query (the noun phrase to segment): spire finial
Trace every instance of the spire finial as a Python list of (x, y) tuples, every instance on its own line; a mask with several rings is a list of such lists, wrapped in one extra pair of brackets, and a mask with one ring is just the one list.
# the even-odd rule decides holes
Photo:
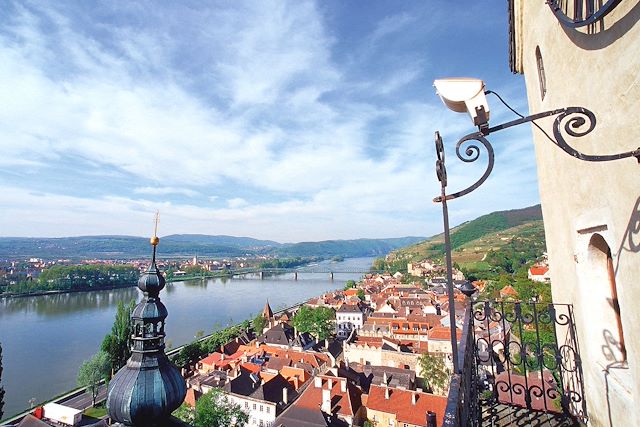
[(154, 233), (152, 237), (150, 238), (150, 242), (153, 247), (152, 266), (155, 266), (156, 248), (159, 242), (159, 238), (157, 236), (157, 231), (159, 220), (159, 210), (157, 210), (154, 217)]
[(159, 242), (159, 238), (157, 236), (157, 232), (159, 220), (159, 210), (157, 210), (154, 217), (154, 233), (150, 240), (151, 245), (155, 247), (156, 246), (157, 246)]

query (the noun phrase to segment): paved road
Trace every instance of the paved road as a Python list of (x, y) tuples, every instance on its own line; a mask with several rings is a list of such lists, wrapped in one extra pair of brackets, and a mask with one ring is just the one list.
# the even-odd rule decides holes
[[(92, 406), (92, 398), (91, 393), (86, 392), (78, 396), (59, 402), (58, 403), (75, 408), (80, 410), (84, 410)], [(106, 399), (107, 391), (107, 386), (105, 385), (100, 386), (96, 400), (96, 402), (100, 402)]]

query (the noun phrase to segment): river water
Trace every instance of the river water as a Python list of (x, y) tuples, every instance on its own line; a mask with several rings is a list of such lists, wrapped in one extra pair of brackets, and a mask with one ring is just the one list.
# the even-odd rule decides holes
[[(76, 387), (76, 375), (80, 364), (97, 352), (104, 337), (110, 330), (114, 320), (118, 301), (140, 300), (143, 294), (135, 287), (121, 289), (18, 298), (0, 300), (0, 340), (3, 350), (3, 365), (2, 384), (6, 390), (4, 412), (4, 419), (29, 407), (30, 399), (41, 402)], [(207, 334), (221, 327), (241, 322), (262, 310), (267, 299), (274, 311), (293, 305), (325, 291), (343, 287), (347, 280), (358, 280), (362, 273), (335, 273), (333, 282), (326, 273), (299, 273), (297, 282), (291, 274), (267, 277), (262, 280), (255, 276), (240, 277), (231, 279), (211, 279), (168, 283), (160, 295), (169, 312), (166, 325), (167, 344), (175, 347), (192, 341), (198, 330)], [(340, 262), (322, 262), (336, 271), (367, 271), (374, 258), (350, 258)]]

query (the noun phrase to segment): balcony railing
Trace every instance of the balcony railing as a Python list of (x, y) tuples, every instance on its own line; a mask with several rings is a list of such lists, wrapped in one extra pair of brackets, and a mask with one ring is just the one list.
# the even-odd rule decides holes
[(548, 304), (528, 302), (476, 301), (467, 305), (459, 350), (460, 370), (452, 375), (444, 426), (509, 425), (517, 419), (528, 423), (534, 420), (549, 422), (553, 425), (573, 425), (587, 420), (583, 389), (583, 380), (572, 306), (565, 304)]

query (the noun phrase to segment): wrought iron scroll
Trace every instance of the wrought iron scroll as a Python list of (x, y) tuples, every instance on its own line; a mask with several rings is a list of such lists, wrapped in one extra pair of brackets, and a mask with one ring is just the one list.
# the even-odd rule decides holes
[(572, 28), (580, 28), (594, 23), (602, 19), (614, 9), (619, 4), (621, 0), (609, 0), (603, 3), (602, 0), (575, 0), (571, 2), (564, 0), (547, 0), (546, 2), (549, 6), (556, 17), (563, 25)]
[(586, 403), (584, 398), (583, 381), (578, 345), (573, 320), (572, 305), (517, 302), (495, 302), (485, 301), (476, 305), (473, 314), (475, 325), (475, 362), (479, 386), (476, 392), (483, 405), (491, 407), (500, 404), (523, 407), (530, 410), (554, 413), (586, 421)]
[[(465, 147), (464, 144), (470, 141), (476, 141), (483, 145), (487, 151), (488, 157), (488, 163), (485, 171), (481, 177), (474, 183), (470, 186), (460, 191), (446, 195), (446, 200), (454, 199), (465, 195), (475, 190), (486, 181), (492, 171), (494, 164), (494, 151), (492, 146), (488, 140), (479, 132), (475, 132), (460, 139), (456, 145), (456, 154), (459, 159), (466, 163), (475, 162), (480, 157), (481, 151), (479, 145), (474, 144), (470, 144)], [(436, 150), (437, 156), (436, 167), (438, 178), (443, 185), (446, 186), (446, 169), (444, 161), (444, 148), (439, 133), (436, 133)], [(441, 195), (433, 199), (434, 202), (439, 203), (444, 199)], [(440, 178), (443, 177), (444, 181)]]
[(632, 151), (608, 155), (595, 155), (585, 154), (575, 149), (568, 144), (563, 137), (562, 130), (572, 137), (581, 137), (586, 135), (594, 129), (596, 124), (596, 120), (595, 116), (590, 110), (580, 107), (568, 107), (554, 119), (553, 132), (555, 139), (555, 143), (564, 151), (576, 158), (586, 161), (608, 161), (621, 159), (629, 157), (636, 157), (640, 163), (640, 148)]

